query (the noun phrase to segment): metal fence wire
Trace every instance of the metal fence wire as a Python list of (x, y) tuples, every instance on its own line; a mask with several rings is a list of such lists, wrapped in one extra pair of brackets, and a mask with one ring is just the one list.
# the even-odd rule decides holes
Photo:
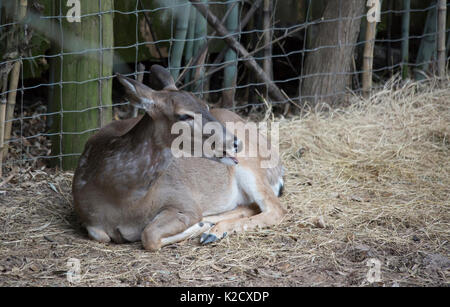
[[(349, 93), (363, 94), (364, 83), (364, 50), (371, 39), (367, 37), (368, 13), (367, 1), (334, 0), (330, 1), (292, 0), (225, 0), (221, 1), (155, 0), (24, 0), (10, 1), (0, 0), (0, 52), (0, 97), (2, 104), (1, 139), (4, 168), (11, 168), (18, 164), (35, 164), (39, 166), (51, 160), (62, 167), (64, 157), (78, 157), (81, 153), (79, 147), (69, 150), (64, 142), (64, 137), (70, 135), (89, 136), (108, 121), (136, 115), (113, 82), (115, 72), (143, 79), (144, 83), (151, 82), (148, 76), (151, 65), (157, 63), (167, 67), (176, 80), (179, 88), (191, 91), (208, 101), (211, 105), (230, 108), (244, 114), (266, 110), (269, 102), (275, 111), (285, 115), (309, 103), (336, 103), (333, 99)], [(389, 0), (382, 3), (371, 60), (371, 89), (381, 86), (394, 75), (399, 79), (422, 79), (437, 74), (439, 57), (438, 38), (442, 30), (438, 17), (442, 12), (442, 1), (433, 0), (423, 1)], [(308, 62), (315, 61), (311, 55), (328, 50), (332, 55), (347, 49), (351, 50), (343, 56), (350, 63), (341, 70), (335, 70), (340, 65), (326, 65), (335, 57), (319, 59), (317, 69), (307, 68)], [(98, 101), (96, 105), (78, 104), (73, 109), (66, 104), (68, 88), (84, 86), (80, 100), (95, 96)], [(65, 121), (82, 116), (94, 110), (100, 119), (91, 127), (76, 123), (67, 131)], [(312, 77), (323, 83), (326, 77), (332, 88), (329, 92), (306, 90), (302, 86)], [(206, 15), (216, 17), (225, 33), (208, 21), (193, 2), (198, 2), (206, 7)], [(252, 66), (251, 61), (255, 62), (282, 95), (282, 100)], [(337, 30), (327, 35), (338, 35), (333, 38), (323, 34), (326, 23)], [(350, 24), (355, 30), (355, 39), (349, 41), (347, 36), (351, 29), (342, 29)], [(230, 38), (245, 50), (246, 54), (231, 47)], [(337, 12), (327, 12), (327, 4), (336, 3)], [(354, 4), (352, 16), (347, 15), (348, 1)], [(346, 75), (345, 87), (341, 87), (336, 80)], [(450, 28), (445, 26), (445, 37), (450, 38)], [(444, 60), (448, 64), (448, 38)], [(368, 1), (373, 6), (381, 1)]]

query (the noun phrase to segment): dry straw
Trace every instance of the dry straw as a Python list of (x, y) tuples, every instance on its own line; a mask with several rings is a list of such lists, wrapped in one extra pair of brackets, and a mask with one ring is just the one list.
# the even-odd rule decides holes
[(368, 259), (375, 258), (381, 262), (381, 282), (376, 284), (385, 286), (408, 285), (448, 285), (449, 279), (450, 151), (450, 112), (449, 108), (450, 82), (443, 88), (434, 83), (402, 83), (394, 79), (367, 101), (351, 96), (351, 106), (337, 110), (312, 112), (297, 118), (280, 120), (281, 153), (286, 169), (286, 195), (281, 199), (289, 214), (278, 227), (232, 235), (213, 245), (201, 246), (194, 240), (167, 247), (156, 253), (145, 252), (139, 243), (119, 245), (98, 243), (87, 240), (72, 212), (70, 191), (71, 173), (54, 173), (37, 170), (19, 170), (14, 178), (0, 187), (0, 285), (68, 285), (64, 274), (68, 257), (81, 260), (81, 285), (206, 285), (262, 286), (297, 285), (370, 285), (366, 277)]

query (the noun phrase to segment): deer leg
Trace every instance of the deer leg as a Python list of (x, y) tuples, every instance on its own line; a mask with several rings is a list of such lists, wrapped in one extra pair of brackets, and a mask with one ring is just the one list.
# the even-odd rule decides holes
[(203, 233), (207, 231), (213, 227), (214, 225), (213, 223), (201, 221), (201, 222), (196, 223), (181, 233), (169, 237), (163, 238), (162, 238), (161, 242), (161, 246), (164, 246), (183, 241), (192, 238), (200, 236)]
[(241, 232), (257, 228), (261, 228), (270, 226), (280, 223), (286, 211), (282, 207), (277, 197), (273, 194), (272, 190), (267, 190), (271, 193), (264, 193), (265, 197), (256, 201), (261, 211), (261, 213), (251, 216), (233, 218), (220, 221), (209, 231), (202, 234), (200, 241), (203, 244), (207, 244), (221, 239), (234, 232)]
[(168, 238), (175, 235), (182, 233), (191, 226), (199, 222), (201, 218), (200, 214), (192, 212), (183, 212), (175, 208), (173, 209), (166, 209), (160, 212), (145, 228), (141, 235), (141, 239), (144, 247), (146, 250), (155, 251), (159, 249), (163, 246), (177, 241), (165, 240), (163, 243), (164, 238)]
[(218, 215), (207, 216), (203, 218), (201, 222), (196, 223), (181, 233), (165, 238), (161, 240), (163, 246), (175, 243), (199, 236), (205, 233), (213, 227), (215, 223), (218, 223), (219, 221), (228, 220), (235, 218), (241, 218), (256, 215), (259, 211), (258, 207), (250, 205), (251, 206), (242, 206), (235, 209)]
[(237, 218), (240, 218), (252, 216), (258, 214), (260, 211), (257, 205), (253, 204), (246, 206), (240, 206), (233, 210), (229, 211), (216, 215), (207, 216), (203, 217), (202, 221), (205, 222), (209, 222), (215, 224), (221, 221), (226, 220)]

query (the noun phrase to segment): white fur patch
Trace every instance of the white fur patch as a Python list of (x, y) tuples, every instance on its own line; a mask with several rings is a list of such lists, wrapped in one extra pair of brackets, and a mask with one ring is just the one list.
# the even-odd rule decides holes
[(239, 189), (238, 200), (242, 202), (240, 205), (248, 205), (254, 202), (260, 207), (261, 211), (265, 211), (264, 201), (262, 196), (259, 192), (253, 172), (241, 166), (237, 165), (235, 175)]

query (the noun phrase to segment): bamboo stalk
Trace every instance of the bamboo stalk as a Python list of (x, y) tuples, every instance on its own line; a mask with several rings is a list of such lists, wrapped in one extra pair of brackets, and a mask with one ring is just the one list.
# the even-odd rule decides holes
[[(190, 59), (188, 64), (184, 69), (180, 75), (181, 76), (185, 74), (190, 65), (195, 66), (200, 62), (200, 59), (208, 49), (209, 45), (212, 41), (212, 39), (208, 38), (206, 43), (202, 46), (200, 50), (195, 57), (196, 58)], [(234, 2), (232, 7), (227, 10), (221, 21), (223, 23), (225, 22), (231, 12), (232, 8), (238, 3)], [(214, 37), (217, 33), (216, 31), (212, 31), (211, 37)], [(189, 83), (189, 81), (185, 79), (185, 83)], [(196, 12), (196, 8), (193, 8), (194, 12)], [(190, 79), (192, 79), (192, 75), (191, 74)], [(224, 50), (222, 50), (221, 55), (223, 51)], [(181, 79), (180, 76), (179, 79)], [(261, 1), (263, 0), (258, 0)]]
[(191, 6), (190, 10), (189, 25), (188, 23), (187, 41), (185, 47), (184, 60), (185, 58), (184, 62), (186, 66), (183, 71), (179, 76), (180, 79), (184, 73), (185, 75), (185, 80), (184, 82), (186, 83), (190, 81), (192, 76), (192, 72), (189, 68), (193, 55), (193, 50), (194, 44), (193, 40), (195, 36), (196, 11), (196, 9), (192, 6)]
[[(227, 108), (231, 107), (235, 107), (235, 98), (234, 100), (235, 92), (237, 69), (237, 54), (235, 50), (230, 50), (226, 51), (225, 57), (225, 61), (234, 63), (224, 68), (224, 77), (223, 86), (225, 89), (222, 93), (222, 106)], [(238, 31), (239, 15), (239, 4), (233, 7), (229, 17), (227, 18), (226, 22), (227, 30), (231, 33), (235, 33)], [(228, 3), (227, 6), (231, 6), (236, 3)]]
[(409, 38), (410, 16), (410, 11), (411, 5), (410, 0), (403, 0), (403, 8), (404, 12), (402, 18), (402, 43), (401, 47), (402, 59), (402, 78), (405, 79), (408, 77), (409, 71), (409, 65), (408, 67), (409, 59)]
[(190, 10), (190, 6), (181, 6), (176, 8), (175, 7), (176, 24), (176, 28), (174, 37), (175, 41), (173, 44), (172, 51), (170, 55), (170, 71), (172, 76), (175, 81), (178, 77), (180, 70), (183, 53), (185, 42), (189, 21)]
[[(6, 105), (6, 93), (2, 95), (1, 94), (0, 101), (0, 179), (2, 176), (2, 166), (3, 156), (5, 128)], [(7, 83), (8, 85), (7, 79), (8, 75), (5, 71), (5, 74), (3, 75), (1, 87), (1, 92), (6, 92), (7, 90)]]
[(370, 22), (368, 19), (366, 29), (364, 50), (363, 59), (363, 67), (362, 84), (362, 88), (363, 95), (366, 99), (370, 96), (372, 85), (372, 80), (373, 58), (374, 48), (376, 32), (376, 21)]
[(446, 36), (445, 38), (446, 32), (446, 10), (447, 12), (446, 4), (447, 0), (439, 0), (438, 5), (438, 36), (437, 41), (438, 39), (437, 45), (438, 67), (438, 75), (441, 79), (445, 76), (446, 62), (446, 42), (445, 44)]
[[(79, 158), (77, 154), (82, 152), (87, 140), (101, 124), (112, 121), (112, 103), (111, 99), (112, 83), (113, 59), (113, 18), (114, 0), (102, 0), (100, 1), (81, 1), (81, 10), (84, 15), (80, 23), (74, 22), (64, 22), (60, 25), (58, 33), (64, 37), (64, 50), (59, 51), (55, 48), (58, 53), (64, 51), (63, 56), (52, 58), (55, 63), (52, 67), (54, 71), (55, 83), (61, 85), (53, 91), (56, 115), (51, 128), (52, 154), (55, 158), (50, 161), (55, 166), (59, 166), (65, 170), (76, 168)], [(56, 14), (60, 15), (61, 10), (65, 10), (65, 1), (52, 1), (55, 5)], [(89, 55), (78, 52), (88, 49), (97, 51)], [(102, 30), (99, 40), (99, 26)], [(69, 80), (78, 82), (65, 82)], [(100, 85), (98, 80), (102, 80)]]
[(266, 83), (268, 87), (269, 93), (278, 101), (284, 101), (285, 97), (284, 96), (278, 87), (267, 75), (256, 62), (255, 60), (249, 53), (234, 37), (230, 36), (227, 30), (215, 15), (210, 11), (198, 0), (188, 0), (193, 3), (198, 10), (207, 20), (210, 25), (215, 28), (218, 34), (224, 36), (224, 41), (234, 50), (242, 55), (245, 60), (244, 63), (250, 70), (254, 71), (258, 79), (262, 82)]
[[(186, 60), (186, 66), (180, 75), (177, 81), (178, 82), (184, 74), (187, 74), (187, 70), (188, 70), (190, 66), (196, 66), (204, 62), (209, 45), (212, 41), (212, 39), (211, 38), (207, 38), (207, 40), (200, 49), (200, 51), (198, 52), (194, 58), (190, 58), (189, 60)], [(189, 78), (186, 78), (185, 83), (190, 85), (194, 83), (197, 81), (195, 74), (189, 73)], [(223, 23), (225, 22), (231, 12), (233, 8), (237, 3), (238, 2), (234, 2), (232, 7), (227, 10), (221, 21)], [(218, 33), (215, 31), (213, 31), (211, 35), (209, 36), (213, 37)], [(196, 13), (196, 9), (192, 8), (191, 15), (193, 11), (194, 13)], [(204, 74), (200, 77), (205, 78), (205, 74)], [(194, 82), (190, 82), (191, 79), (194, 79)], [(209, 79), (205, 82), (209, 83)], [(190, 88), (190, 86), (189, 87), (186, 88)]]
[[(243, 32), (242, 31), (249, 22), (253, 16), (260, 6), (263, 0), (256, 0), (252, 5), (245, 16), (241, 21), (240, 23), (239, 32)], [(213, 63), (212, 67), (219, 63), (224, 59), (225, 55), (229, 48), (229, 46), (226, 46), (218, 55)]]
[[(14, 114), (14, 110), (16, 102), (17, 90), (19, 80), (21, 65), (22, 65), (21, 60), (17, 60), (14, 64), (10, 75), (9, 86), (9, 91), (7, 99), (6, 112), (6, 116), (5, 120), (6, 122), (4, 134), (4, 140), (9, 141), (11, 137), (12, 125), (12, 121)], [(21, 22), (25, 17), (27, 12), (28, 0), (20, 0), (18, 4), (17, 17), (17, 21)], [(3, 151), (2, 156), (6, 158), (9, 148), (8, 144), (3, 146)], [(18, 25), (20, 27), (22, 26)]]
[[(306, 28), (306, 26), (305, 25), (301, 25), (295, 29), (275, 39), (268, 43), (272, 44), (276, 43), (288, 37), (297, 32)], [(211, 69), (206, 73), (205, 77), (209, 77), (213, 74), (219, 71), (232, 64), (233, 63), (225, 63), (219, 67), (215, 67)], [(249, 57), (254, 55), (265, 48), (266, 46), (264, 45), (248, 53)], [(196, 81), (194, 80), (187, 83), (180, 87), (180, 89), (184, 89), (185, 88), (194, 82)]]
[[(194, 86), (195, 91), (199, 90), (203, 91), (203, 86), (204, 86), (203, 82), (205, 71), (204, 63), (206, 59), (206, 56), (208, 48), (207, 39), (206, 40), (207, 32), (207, 22), (204, 16), (200, 14), (196, 14), (195, 32), (194, 36), (196, 40), (194, 42), (194, 52), (198, 59), (196, 63), (193, 64), (197, 66), (195, 69), (194, 76), (198, 76), (197, 81)], [(208, 4), (208, 0), (200, 0), (207, 8)], [(205, 50), (201, 50), (203, 46), (207, 46)]]

